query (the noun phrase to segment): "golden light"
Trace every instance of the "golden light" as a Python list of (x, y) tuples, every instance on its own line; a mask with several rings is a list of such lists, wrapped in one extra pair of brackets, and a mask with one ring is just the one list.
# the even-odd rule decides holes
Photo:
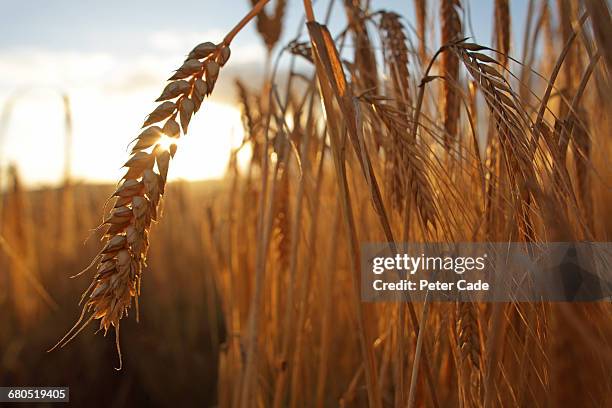
[(163, 133), (157, 143), (161, 149), (168, 151), (169, 151), (172, 144), (177, 144), (178, 140), (177, 138), (172, 138), (164, 134)]
[[(216, 178), (222, 178), (226, 171), (231, 151), (240, 145), (244, 137), (240, 110), (235, 106), (219, 103), (211, 100), (206, 102), (191, 121), (188, 134), (181, 137), (180, 145), (173, 161), (169, 179), (197, 180)], [(238, 157), (238, 166), (244, 169), (250, 157), (248, 149), (242, 149)]]
[[(75, 91), (70, 95), (73, 101), (74, 137), (73, 175), (78, 179), (99, 182), (113, 182), (115, 176), (120, 176), (121, 171), (117, 171), (116, 164), (127, 161), (125, 157), (128, 135), (138, 134), (138, 129), (134, 128), (136, 120), (142, 113), (142, 101), (150, 97), (150, 91), (143, 95), (125, 94), (108, 98), (103, 94)], [(240, 110), (235, 106), (210, 100), (205, 103), (190, 124), (188, 134), (176, 139), (162, 134), (157, 141), (161, 149), (169, 151), (172, 144), (180, 144), (170, 167), (169, 181), (180, 179), (190, 181), (222, 178), (226, 173), (230, 152), (241, 145), (244, 136)], [(4, 148), (5, 156), (19, 163), (28, 163), (20, 169), (27, 183), (55, 183), (62, 178), (62, 160), (49, 161), (45, 152), (53, 152), (54, 156), (61, 157), (63, 152), (57, 141), (63, 139), (63, 112), (59, 109), (55, 93), (48, 97), (44, 94), (40, 97), (24, 99), (15, 109)], [(114, 122), (117, 132), (108, 133), (104, 127), (93, 126), (99, 115), (103, 111), (105, 116), (119, 118)], [(241, 149), (238, 155), (239, 168), (245, 169), (250, 160), (251, 150), (249, 144)], [(92, 153), (91, 146), (92, 140), (108, 140), (100, 146), (101, 154)], [(44, 121), (30, 121), (31, 111), (40, 111)], [(50, 136), (39, 141), (36, 136), (45, 131)], [(44, 145), (44, 149), (30, 149), (31, 143)], [(23, 144), (23, 138), (11, 135), (21, 135), (29, 141)]]

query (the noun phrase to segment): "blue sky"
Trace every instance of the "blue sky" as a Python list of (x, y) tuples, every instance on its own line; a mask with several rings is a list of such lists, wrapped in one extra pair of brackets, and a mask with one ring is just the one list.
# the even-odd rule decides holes
[[(42, 47), (58, 50), (64, 49), (111, 50), (118, 53), (128, 53), (140, 48), (139, 42), (150, 32), (177, 29), (192, 31), (227, 30), (248, 10), (248, 0), (207, 1), (203, 0), (182, 0), (177, 2), (153, 0), (113, 0), (97, 1), (75, 0), (25, 0), (17, 2), (6, 2), (2, 7), (2, 24), (0, 28), (0, 49), (19, 47)], [(491, 20), (494, 0), (473, 0), (465, 4), (471, 13), (474, 31), (480, 41), (487, 42), (491, 39)], [(371, 0), (371, 9), (391, 9), (412, 20), (413, 1), (409, 0)], [(293, 35), (302, 14), (302, 0), (288, 0), (287, 34)], [(512, 0), (511, 4), (514, 21), (517, 29), (521, 29), (527, 6), (527, 0)], [(243, 43), (256, 40), (255, 30), (251, 26), (237, 41)], [(340, 8), (341, 0), (336, 0), (336, 10), (331, 26), (345, 21)], [(316, 8), (319, 17), (323, 17), (328, 1), (317, 1)], [(429, 1), (431, 7), (437, 8), (437, 1)]]
[[(26, 180), (32, 184), (57, 182), (62, 172), (62, 107), (58, 92), (68, 93), (72, 99), (74, 124), (74, 156), (73, 171), (77, 178), (98, 181), (109, 181), (121, 174), (119, 167), (125, 158), (125, 145), (136, 135), (142, 119), (154, 106), (151, 102), (163, 87), (165, 79), (194, 45), (204, 41), (218, 41), (248, 10), (248, 0), (182, 0), (177, 2), (152, 0), (122, 0), (89, 1), (83, 0), (24, 0), (3, 2), (0, 17), (0, 109), (19, 93), (7, 126), (7, 138), (0, 156), (0, 167), (8, 161), (17, 163)], [(252, 24), (235, 39), (229, 67), (222, 73), (217, 92), (207, 109), (194, 120), (190, 134), (182, 142), (173, 171), (175, 177), (209, 178), (222, 176), (229, 149), (241, 140), (240, 115), (232, 104), (234, 92), (231, 77), (261, 71), (265, 51)], [(466, 4), (470, 12), (474, 34), (479, 42), (490, 45), (494, 1), (472, 1)], [(371, 0), (371, 9), (394, 10), (412, 22), (413, 0)], [(527, 5), (527, 0), (511, 0), (515, 46), (520, 46)], [(293, 39), (302, 15), (302, 0), (289, 0), (284, 39)], [(337, 0), (330, 26), (332, 32), (341, 30), (345, 22), (341, 0)], [(322, 19), (328, 2), (319, 0), (314, 8), (318, 17)], [(429, 1), (431, 7), (437, 10), (438, 1)], [(203, 150), (206, 154), (204, 165), (199, 158)], [(429, 30), (439, 31), (438, 27), (430, 23)], [(32, 120), (34, 112), (38, 120)]]

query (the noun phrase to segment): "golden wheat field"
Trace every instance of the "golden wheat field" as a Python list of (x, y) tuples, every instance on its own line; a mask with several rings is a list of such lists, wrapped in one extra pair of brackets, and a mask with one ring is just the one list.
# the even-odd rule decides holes
[[(487, 243), (523, 245), (538, 252), (548, 243), (595, 243), (607, 249), (612, 231), (612, 142), (612, 8), (607, 0), (407, 0), (403, 1), (319, 0), (241, 0), (240, 7), (204, 1), (202, 7), (219, 7), (219, 25), (198, 35), (183, 30), (173, 37), (166, 30), (152, 39), (158, 50), (195, 39), (177, 60), (143, 58), (121, 63), (134, 87), (155, 71), (150, 105), (107, 100), (136, 115), (94, 113), (82, 99), (85, 91), (61, 91), (63, 141), (57, 155), (29, 143), (25, 159), (9, 159), (10, 146), (19, 146), (18, 117), (45, 122), (45, 111), (30, 110), (27, 116), (11, 115), (22, 89), (5, 98), (0, 125), (0, 387), (69, 387), (70, 404), (85, 407), (196, 406), (249, 407), (612, 407), (612, 265), (603, 261), (602, 296), (584, 301), (506, 298), (484, 301), (395, 298), (381, 303), (364, 299), (363, 257), (369, 243), (383, 243), (395, 254), (400, 243)], [(134, 28), (127, 30), (112, 4), (96, 9), (110, 38), (138, 39), (137, 21), (188, 27), (198, 17), (163, 15), (161, 2), (148, 11), (134, 11)], [(90, 84), (96, 70), (112, 63), (100, 55), (84, 58), (84, 69), (64, 72)], [(202, 180), (196, 174), (215, 160), (223, 165), (222, 174)], [(40, 24), (56, 27), (58, 10), (37, 9)], [(220, 144), (238, 132), (230, 123), (235, 110), (241, 141), (225, 149)], [(48, 169), (55, 162), (61, 170), (56, 181), (37, 183)], [(102, 71), (101, 88), (110, 88), (120, 69)], [(86, 41), (86, 26), (76, 24), (68, 41)], [(9, 401), (31, 398), (36, 406), (53, 406), (52, 402), (18, 395)], [(255, 54), (243, 44), (251, 37), (259, 44)], [(109, 163), (121, 173), (97, 174)], [(74, 175), (89, 165), (93, 176)], [(174, 67), (167, 81), (156, 79), (168, 73), (162, 67)], [(78, 54), (62, 54), (63, 60), (78, 60)], [(13, 65), (0, 62), (0, 76)], [(123, 134), (124, 121), (136, 133)], [(110, 40), (105, 47), (127, 46)], [(34, 60), (43, 65), (47, 51)], [(232, 107), (222, 111), (219, 100)]]

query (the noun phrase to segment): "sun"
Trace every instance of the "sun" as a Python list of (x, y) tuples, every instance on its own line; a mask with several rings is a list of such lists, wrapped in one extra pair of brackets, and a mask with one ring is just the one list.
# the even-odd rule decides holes
[(163, 133), (157, 143), (161, 149), (168, 151), (170, 150), (170, 149), (173, 144), (177, 144), (178, 140), (177, 138), (172, 138), (164, 134)]
[[(244, 136), (240, 110), (235, 106), (210, 100), (206, 102), (191, 121), (188, 134), (181, 136), (180, 145), (173, 160), (169, 177), (171, 181), (176, 179), (189, 180), (215, 179), (222, 178), (226, 172), (231, 151), (241, 145)], [(250, 159), (249, 150), (245, 147), (238, 156), (238, 163), (240, 168), (245, 168)]]

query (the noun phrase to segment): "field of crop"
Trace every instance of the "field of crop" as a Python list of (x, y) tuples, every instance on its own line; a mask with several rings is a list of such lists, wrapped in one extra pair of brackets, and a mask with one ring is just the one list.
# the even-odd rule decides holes
[[(82, 406), (361, 407), (603, 407), (612, 405), (612, 309), (609, 301), (588, 303), (362, 302), (360, 298), (360, 251), (366, 242), (608, 242), (612, 231), (611, 155), (612, 29), (609, 4), (603, 0), (530, 1), (523, 32), (514, 32), (508, 0), (494, 0), (493, 42), (478, 45), (470, 39), (468, 0), (414, 0), (414, 25), (393, 11), (376, 9), (376, 1), (343, 0), (347, 26), (326, 27), (328, 16), (310, 2), (252, 1), (254, 9), (219, 43), (205, 42), (195, 47), (160, 91), (157, 108), (148, 115), (125, 163), (125, 176), (114, 186), (74, 182), (68, 176), (60, 187), (28, 190), (20, 183), (19, 164), (9, 169), (0, 207), (0, 385), (70, 385), (71, 401)], [(224, 179), (204, 182), (166, 182), (180, 138), (201, 137), (187, 132), (205, 106), (232, 60), (231, 43), (247, 23), (254, 25), (269, 50), (264, 84), (254, 84), (247, 78), (236, 78), (236, 100), (242, 112), (245, 138), (240, 149), (250, 152), (249, 162), (242, 166), (233, 151)], [(286, 8), (296, 7), (306, 16), (293, 42), (279, 44)]]

